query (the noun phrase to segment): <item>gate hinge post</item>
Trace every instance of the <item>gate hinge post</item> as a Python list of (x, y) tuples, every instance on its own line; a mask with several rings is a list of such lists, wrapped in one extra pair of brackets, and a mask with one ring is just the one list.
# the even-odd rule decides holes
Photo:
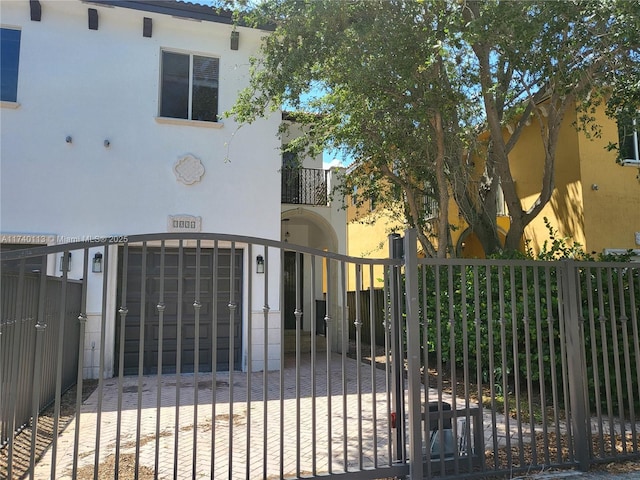
[(574, 447), (579, 470), (589, 471), (591, 450), (590, 431), (584, 381), (586, 371), (585, 352), (583, 346), (584, 339), (582, 322), (580, 316), (580, 308), (578, 302), (578, 293), (579, 283), (577, 278), (578, 270), (574, 260), (564, 260), (561, 266), (562, 282), (561, 280), (562, 291), (563, 319), (565, 327), (569, 390), (572, 428), (575, 436)]
[[(391, 381), (392, 417), (391, 421), (395, 430), (392, 440), (393, 450), (395, 455), (394, 462), (406, 462), (405, 437), (405, 423), (404, 382), (404, 365), (402, 343), (402, 311), (401, 307), (402, 287), (400, 280), (400, 267), (394, 264), (389, 270), (390, 309), (389, 328), (390, 332), (392, 372)], [(400, 259), (404, 256), (402, 250), (403, 240), (398, 233), (389, 234), (389, 256), (393, 259)]]
[(418, 285), (419, 275), (417, 257), (417, 232), (414, 228), (405, 231), (404, 245), (406, 320), (408, 396), (408, 428), (410, 448), (409, 452), (410, 472), (411, 479), (423, 479), (422, 431), (421, 427), (422, 421), (421, 402), (422, 398), (421, 371), (419, 304), (418, 300), (419, 292)]

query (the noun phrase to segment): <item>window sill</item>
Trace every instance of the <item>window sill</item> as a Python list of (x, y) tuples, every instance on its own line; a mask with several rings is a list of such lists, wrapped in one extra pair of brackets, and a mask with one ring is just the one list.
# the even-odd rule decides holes
[(640, 167), (640, 160), (636, 159), (626, 159), (621, 162), (622, 167), (623, 166), (629, 166), (636, 167)]
[(202, 121), (183, 119), (167, 117), (155, 117), (156, 122), (161, 124), (178, 125), (218, 129), (223, 128), (224, 124), (220, 122), (216, 122)]
[(21, 104), (17, 102), (5, 101), (0, 101), (0, 108), (16, 109), (20, 107)]

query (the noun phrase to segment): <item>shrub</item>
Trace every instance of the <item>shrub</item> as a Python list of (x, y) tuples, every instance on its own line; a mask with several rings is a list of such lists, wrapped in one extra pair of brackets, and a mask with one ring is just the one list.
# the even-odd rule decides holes
[(622, 416), (632, 405), (640, 411), (640, 390), (636, 371), (638, 349), (634, 347), (634, 330), (639, 331), (637, 307), (632, 301), (640, 299), (640, 269), (628, 266), (629, 256), (596, 256), (585, 254), (577, 244), (569, 245), (566, 238), (560, 238), (547, 222), (551, 235), (539, 254), (534, 256), (529, 248), (526, 254), (499, 255), (492, 258), (497, 262), (484, 265), (439, 265), (435, 263), (421, 266), (419, 285), (420, 317), (424, 343), (432, 359), (439, 353), (444, 364), (466, 365), (471, 376), (479, 375), (483, 383), (492, 380), (498, 393), (531, 383), (531, 387), (549, 391), (555, 385), (562, 399), (566, 395), (567, 371), (560, 360), (568, 354), (561, 340), (566, 334), (563, 323), (561, 273), (565, 266), (559, 262), (568, 259), (576, 260), (579, 309), (584, 341), (583, 350), (586, 358), (589, 399), (591, 409), (610, 408)]

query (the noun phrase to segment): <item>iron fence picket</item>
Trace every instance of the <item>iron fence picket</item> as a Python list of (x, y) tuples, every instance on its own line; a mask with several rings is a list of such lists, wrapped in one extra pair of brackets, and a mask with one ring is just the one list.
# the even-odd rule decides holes
[(63, 254), (63, 259), (62, 268), (63, 272), (59, 305), (59, 322), (57, 330), (57, 343), (56, 374), (54, 405), (53, 434), (51, 450), (51, 455), (53, 460), (51, 464), (51, 478), (56, 478), (57, 456), (57, 449), (60, 430), (59, 425), (62, 388), (63, 363), (65, 324), (65, 310), (67, 298), (68, 272), (69, 252), (65, 251)]
[[(631, 325), (631, 332), (633, 340), (635, 359), (635, 367), (636, 375), (635, 380), (631, 372), (631, 380), (636, 382), (638, 404), (640, 404), (640, 343), (639, 328), (640, 314), (636, 305), (636, 291), (634, 287), (634, 279), (637, 275), (636, 283), (640, 288), (640, 275), (632, 274), (629, 275), (629, 288), (630, 296), (629, 301), (630, 305)], [(640, 452), (638, 428), (636, 424), (636, 419), (640, 417), (636, 417), (632, 414), (631, 422), (633, 430), (634, 448), (635, 452)], [(639, 299), (638, 306), (640, 306), (640, 294)], [(629, 391), (634, 391), (631, 387)]]
[(145, 325), (147, 302), (147, 291), (146, 287), (147, 277), (147, 243), (143, 241), (142, 252), (142, 258), (140, 286), (140, 312), (138, 366), (137, 401), (136, 430), (135, 451), (134, 456), (135, 460), (134, 473), (135, 480), (139, 477), (140, 442), (142, 426), (143, 375), (144, 371), (145, 345)]
[[(246, 408), (247, 423), (245, 441), (246, 448), (245, 475), (246, 480), (250, 478), (252, 455), (253, 451), (249, 447), (251, 443), (252, 423), (252, 417), (251, 412), (252, 408), (253, 368), (253, 342), (248, 342), (247, 347), (247, 373), (246, 386), (247, 396), (245, 410)], [(253, 319), (251, 313), (253, 310), (253, 296), (249, 295), (247, 307), (249, 314), (247, 320), (247, 328), (248, 332), (253, 332)], [(248, 263), (248, 271), (253, 271), (253, 263), (254, 253), (253, 245), (248, 245), (247, 249)], [(253, 292), (253, 278), (249, 275), (247, 288), (249, 292)], [(194, 444), (197, 438), (194, 434)], [(194, 470), (196, 461), (194, 456)]]
[[(76, 392), (75, 411), (80, 412), (82, 406), (83, 396), (84, 368), (84, 350), (87, 315), (87, 285), (89, 258), (89, 250), (85, 249), (83, 253), (83, 263), (82, 288), (80, 304), (80, 311), (78, 316), (79, 328), (79, 336), (77, 344), (77, 361)], [(73, 478), (77, 478), (77, 474), (80, 440), (80, 419), (78, 415), (75, 424), (75, 434), (74, 441), (72, 474)], [(36, 429), (34, 428), (34, 435), (31, 441), (35, 443), (36, 434), (35, 436)], [(46, 272), (46, 262), (43, 262), (42, 270)], [(35, 413), (32, 418), (37, 419), (37, 415)], [(33, 473), (34, 463), (30, 470)]]
[(8, 431), (9, 435), (8, 450), (8, 477), (12, 476), (13, 467), (12, 469), (14, 450), (14, 437), (11, 433), (16, 430), (16, 407), (18, 399), (17, 397), (18, 389), (16, 385), (18, 380), (19, 368), (19, 355), (22, 350), (22, 329), (23, 323), (22, 310), (24, 301), (23, 296), (25, 265), (25, 260), (21, 259), (18, 278), (16, 307), (14, 321), (16, 326), (15, 333), (16, 340), (15, 344), (19, 345), (19, 348), (13, 349), (9, 373), (9, 403), (8, 401), (10, 415), (8, 419)]
[(119, 464), (121, 456), (120, 451), (121, 447), (122, 417), (122, 404), (124, 375), (125, 357), (125, 338), (127, 326), (126, 322), (128, 313), (127, 300), (128, 274), (129, 246), (127, 242), (123, 249), (123, 259), (121, 283), (122, 287), (121, 305), (118, 311), (120, 324), (119, 347), (119, 366), (117, 388), (117, 412), (116, 427), (115, 450), (114, 480), (119, 479)]
[[(29, 478), (32, 480), (35, 467), (36, 455), (36, 445), (40, 407), (40, 399), (42, 384), (41, 380), (43, 364), (43, 352), (44, 332), (46, 328), (45, 320), (46, 310), (46, 292), (47, 286), (46, 263), (47, 261), (46, 256), (42, 256), (41, 263), (38, 304), (38, 313), (37, 322), (35, 326), (36, 334), (36, 339), (34, 357), (35, 366), (32, 381), (33, 386), (32, 401), (32, 426), (29, 471)], [(83, 303), (86, 299), (86, 287), (83, 291)], [(75, 468), (77, 452), (74, 451), (74, 470)], [(2, 371), (2, 367), (0, 365), (0, 375)]]

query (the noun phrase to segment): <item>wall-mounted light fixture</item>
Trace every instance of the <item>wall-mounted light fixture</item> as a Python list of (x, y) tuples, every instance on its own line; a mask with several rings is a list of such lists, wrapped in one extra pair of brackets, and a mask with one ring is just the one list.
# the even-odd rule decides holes
[(101, 273), (102, 271), (102, 261), (103, 257), (102, 253), (99, 253), (99, 252), (94, 255), (92, 265), (92, 272), (95, 273)]
[(88, 8), (88, 28), (91, 30), (98, 30), (98, 13), (97, 9), (92, 8)]
[(110, 146), (110, 141), (107, 139), (105, 139), (103, 143), (103, 144), (105, 148), (109, 148)]
[(71, 136), (66, 136), (65, 141), (67, 143), (71, 144), (72, 142), (73, 141)]
[(41, 14), (42, 14), (40, 1), (38, 0), (31, 0), (29, 1), (30, 5), (30, 17), (32, 21), (41, 21)]
[(591, 185), (591, 189), (594, 191), (595, 191), (599, 190), (599, 186), (595, 183)]
[(239, 48), (239, 32), (237, 31), (232, 31), (231, 33), (230, 42), (230, 46), (231, 50), (238, 50)]
[(265, 271), (265, 263), (264, 258), (261, 254), (256, 257), (256, 273), (264, 273)]
[(152, 37), (152, 19), (144, 16), (143, 21), (143, 37), (147, 37), (148, 38)]
[(62, 272), (69, 271), (70, 271), (71, 267), (71, 256), (72, 256), (71, 252), (66, 252), (68, 253), (63, 253), (63, 254), (60, 258), (59, 270)]

